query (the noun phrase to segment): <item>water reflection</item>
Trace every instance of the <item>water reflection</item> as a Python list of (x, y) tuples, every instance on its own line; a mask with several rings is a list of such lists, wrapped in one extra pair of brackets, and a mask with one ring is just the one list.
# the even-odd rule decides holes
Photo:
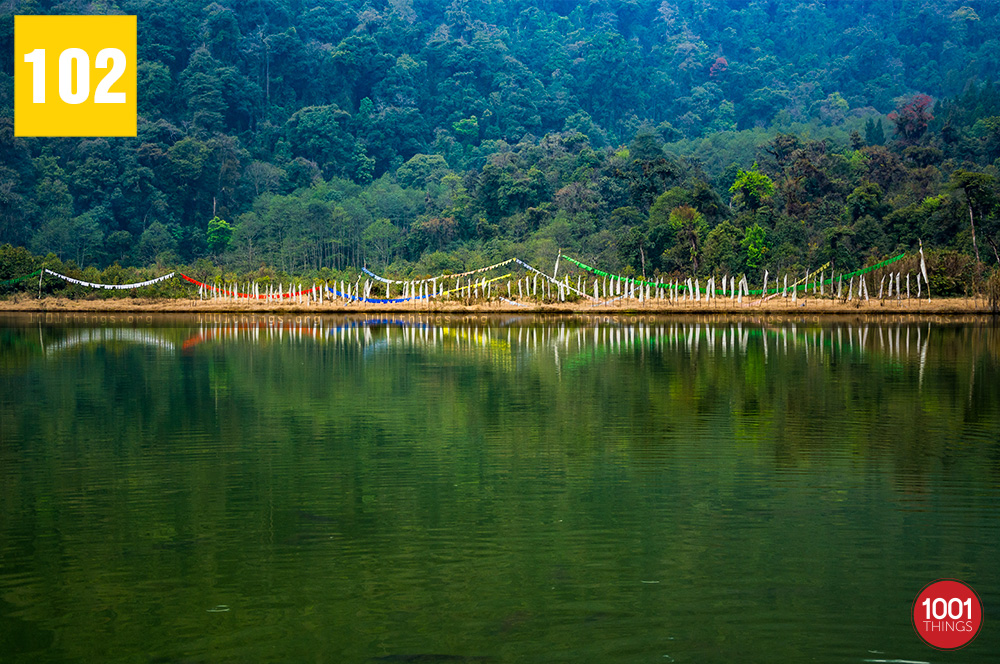
[[(934, 577), (960, 577), (978, 590), (987, 607), (1000, 605), (1000, 518), (1000, 340), (996, 326), (981, 318), (961, 321), (675, 317), (217, 316), (146, 316), (140, 319), (7, 317), (0, 326), (0, 646), (4, 661), (339, 661), (638, 662), (821, 661), (858, 663), (867, 659), (932, 661), (912, 631), (908, 613), (914, 594)], [(986, 630), (965, 652), (971, 662), (1000, 658), (1000, 632)]]
[(40, 336), (39, 342), (45, 355), (53, 356), (66, 351), (83, 347), (112, 346), (123, 344), (135, 344), (149, 347), (169, 353), (176, 352), (176, 344), (159, 330), (111, 327), (103, 328), (87, 328), (68, 331), (63, 339), (53, 342), (47, 342)]
[[(677, 319), (642, 316), (544, 318), (536, 316), (454, 317), (409, 315), (404, 317), (239, 316), (223, 314), (193, 317), (168, 316), (155, 318), (157, 327), (102, 327), (58, 328), (58, 339), (38, 339), (46, 356), (74, 348), (130, 343), (158, 348), (166, 352), (187, 351), (206, 344), (281, 343), (318, 343), (358, 347), (367, 353), (389, 348), (486, 350), (489, 354), (545, 354), (559, 363), (597, 349), (614, 353), (651, 350), (724, 357), (760, 353), (765, 363), (789, 354), (799, 354), (819, 360), (840, 357), (877, 357), (886, 361), (917, 362), (924, 368), (933, 335), (953, 336), (957, 325), (962, 325), (962, 334), (980, 350), (998, 358), (998, 330), (985, 318), (972, 317), (945, 325), (916, 319), (894, 322), (855, 321), (832, 318), (807, 321), (752, 319), (718, 320)], [(189, 328), (183, 339), (177, 340), (180, 329)]]

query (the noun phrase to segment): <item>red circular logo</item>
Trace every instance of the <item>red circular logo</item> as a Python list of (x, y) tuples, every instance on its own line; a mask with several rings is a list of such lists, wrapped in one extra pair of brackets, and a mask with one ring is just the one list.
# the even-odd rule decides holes
[(962, 648), (974, 639), (982, 626), (982, 605), (978, 596), (972, 588), (960, 581), (952, 579), (939, 579), (925, 586), (914, 601), (912, 614), (914, 627), (917, 633), (928, 645), (941, 650), (950, 650)]

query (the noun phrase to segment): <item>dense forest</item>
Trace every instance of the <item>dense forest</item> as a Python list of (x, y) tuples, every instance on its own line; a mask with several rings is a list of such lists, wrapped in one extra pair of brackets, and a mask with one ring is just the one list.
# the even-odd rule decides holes
[[(550, 263), (560, 248), (604, 269), (655, 275), (799, 269), (829, 262), (846, 271), (923, 242), (962, 282), (1000, 260), (1000, 92), (989, 77), (1000, 70), (1000, 4), (985, 1), (895, 0), (758, 1), (542, 0), (364, 0), (134, 0), (78, 1), (13, 0), (0, 18), (0, 242), (7, 243), (69, 268), (192, 264), (223, 273), (332, 273), (363, 264), (402, 276), (475, 268), (514, 255)], [(13, 15), (32, 14), (137, 14), (139, 122), (137, 138), (13, 138)], [(8, 247), (0, 260), (0, 279), (14, 276), (32, 260)]]

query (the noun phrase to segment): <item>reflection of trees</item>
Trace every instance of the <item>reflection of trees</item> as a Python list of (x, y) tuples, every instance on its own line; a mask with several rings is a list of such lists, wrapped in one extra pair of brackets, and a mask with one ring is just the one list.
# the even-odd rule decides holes
[[(559, 606), (588, 605), (601, 598), (594, 578), (627, 589), (647, 577), (726, 588), (770, 568), (787, 568), (789, 587), (770, 588), (759, 609), (785, 604), (808, 614), (823, 583), (839, 588), (860, 563), (851, 557), (848, 570), (824, 553), (860, 536), (848, 528), (870, 523), (894, 552), (912, 543), (915, 518), (886, 507), (899, 502), (918, 512), (947, 498), (940, 482), (996, 483), (1000, 412), (1000, 335), (993, 326), (726, 323), (721, 325), (686, 318), (645, 323), (518, 320), (406, 318), (322, 318), (305, 325), (228, 323), (145, 330), (178, 348), (200, 334), (202, 342), (169, 355), (144, 342), (77, 343), (58, 354), (28, 353), (38, 329), (1, 336), (0, 369), (0, 469), (4, 469), (0, 530), (5, 555), (29, 580), (0, 586), (0, 596), (23, 620), (57, 630), (66, 659), (184, 653), (176, 635), (210, 635), (222, 652), (234, 653), (233, 626), (294, 653), (341, 652), (345, 661), (362, 661), (390, 624), (401, 633), (435, 633), (441, 624), (469, 626), (473, 651), (488, 650), (507, 615), (523, 615), (530, 636), (570, 646), (578, 632), (534, 634), (532, 621)], [(670, 617), (682, 632), (724, 634), (735, 628), (721, 617)], [(632, 610), (661, 616), (666, 606), (637, 593)], [(47, 348), (83, 331), (45, 328)], [(614, 635), (616, 622), (593, 618), (592, 631)], [(705, 604), (725, 616), (725, 595)], [(555, 596), (510, 590), (556, 587)], [(233, 607), (232, 614), (206, 614), (217, 603)], [(302, 632), (311, 621), (340, 627)]]
[[(852, 447), (859, 454), (893, 458), (902, 468), (926, 464), (927, 430), (961, 431), (996, 410), (997, 387), (990, 374), (1000, 355), (1000, 340), (994, 327), (946, 327), (916, 324), (876, 325), (850, 323), (766, 325), (749, 321), (720, 325), (683, 320), (601, 324), (569, 319), (546, 325), (513, 318), (500, 326), (471, 319), (445, 323), (413, 315), (400, 318), (307, 318), (306, 324), (268, 323), (266, 317), (250, 316), (254, 322), (203, 324), (191, 334), (182, 330), (76, 329), (44, 342), (48, 356), (79, 346), (87, 358), (109, 343), (184, 350), (199, 369), (198, 353), (218, 356), (205, 377), (212, 395), (222, 391), (265, 419), (275, 412), (295, 413), (304, 404), (316, 404), (316, 426), (330, 425), (353, 416), (383, 423), (397, 437), (407, 436), (398, 414), (418, 402), (425, 417), (438, 416), (442, 422), (422, 422), (430, 427), (464, 417), (484, 418), (515, 429), (526, 424), (520, 413), (526, 408), (545, 409), (549, 423), (579, 431), (578, 439), (595, 445), (610, 418), (655, 431), (700, 430), (702, 417), (710, 422), (712, 435), (771, 448), (781, 464), (808, 463), (811, 456)], [(142, 410), (177, 409), (178, 405), (153, 394)], [(122, 361), (146, 357), (141, 349), (121, 350)], [(493, 408), (481, 413), (475, 404), (486, 393)], [(416, 375), (419, 384), (391, 377), (398, 371)], [(191, 392), (180, 390), (177, 403), (191, 404)], [(187, 412), (176, 421), (198, 422), (197, 413)], [(406, 365), (410, 356), (421, 358), (418, 370)], [(93, 395), (99, 404), (106, 391), (97, 387)]]

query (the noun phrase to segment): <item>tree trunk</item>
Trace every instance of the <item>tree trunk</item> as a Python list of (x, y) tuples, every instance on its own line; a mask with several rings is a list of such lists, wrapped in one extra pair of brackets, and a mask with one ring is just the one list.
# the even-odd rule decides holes
[(1000, 266), (1000, 251), (998, 251), (998, 247), (996, 243), (992, 239), (988, 234), (987, 236), (987, 240), (989, 244), (990, 244), (994, 251), (998, 266)]
[(977, 263), (977, 266), (980, 262), (980, 259), (977, 245), (975, 231), (973, 210), (970, 202), (968, 206), (970, 214), (970, 223), (972, 236), (972, 240)]

